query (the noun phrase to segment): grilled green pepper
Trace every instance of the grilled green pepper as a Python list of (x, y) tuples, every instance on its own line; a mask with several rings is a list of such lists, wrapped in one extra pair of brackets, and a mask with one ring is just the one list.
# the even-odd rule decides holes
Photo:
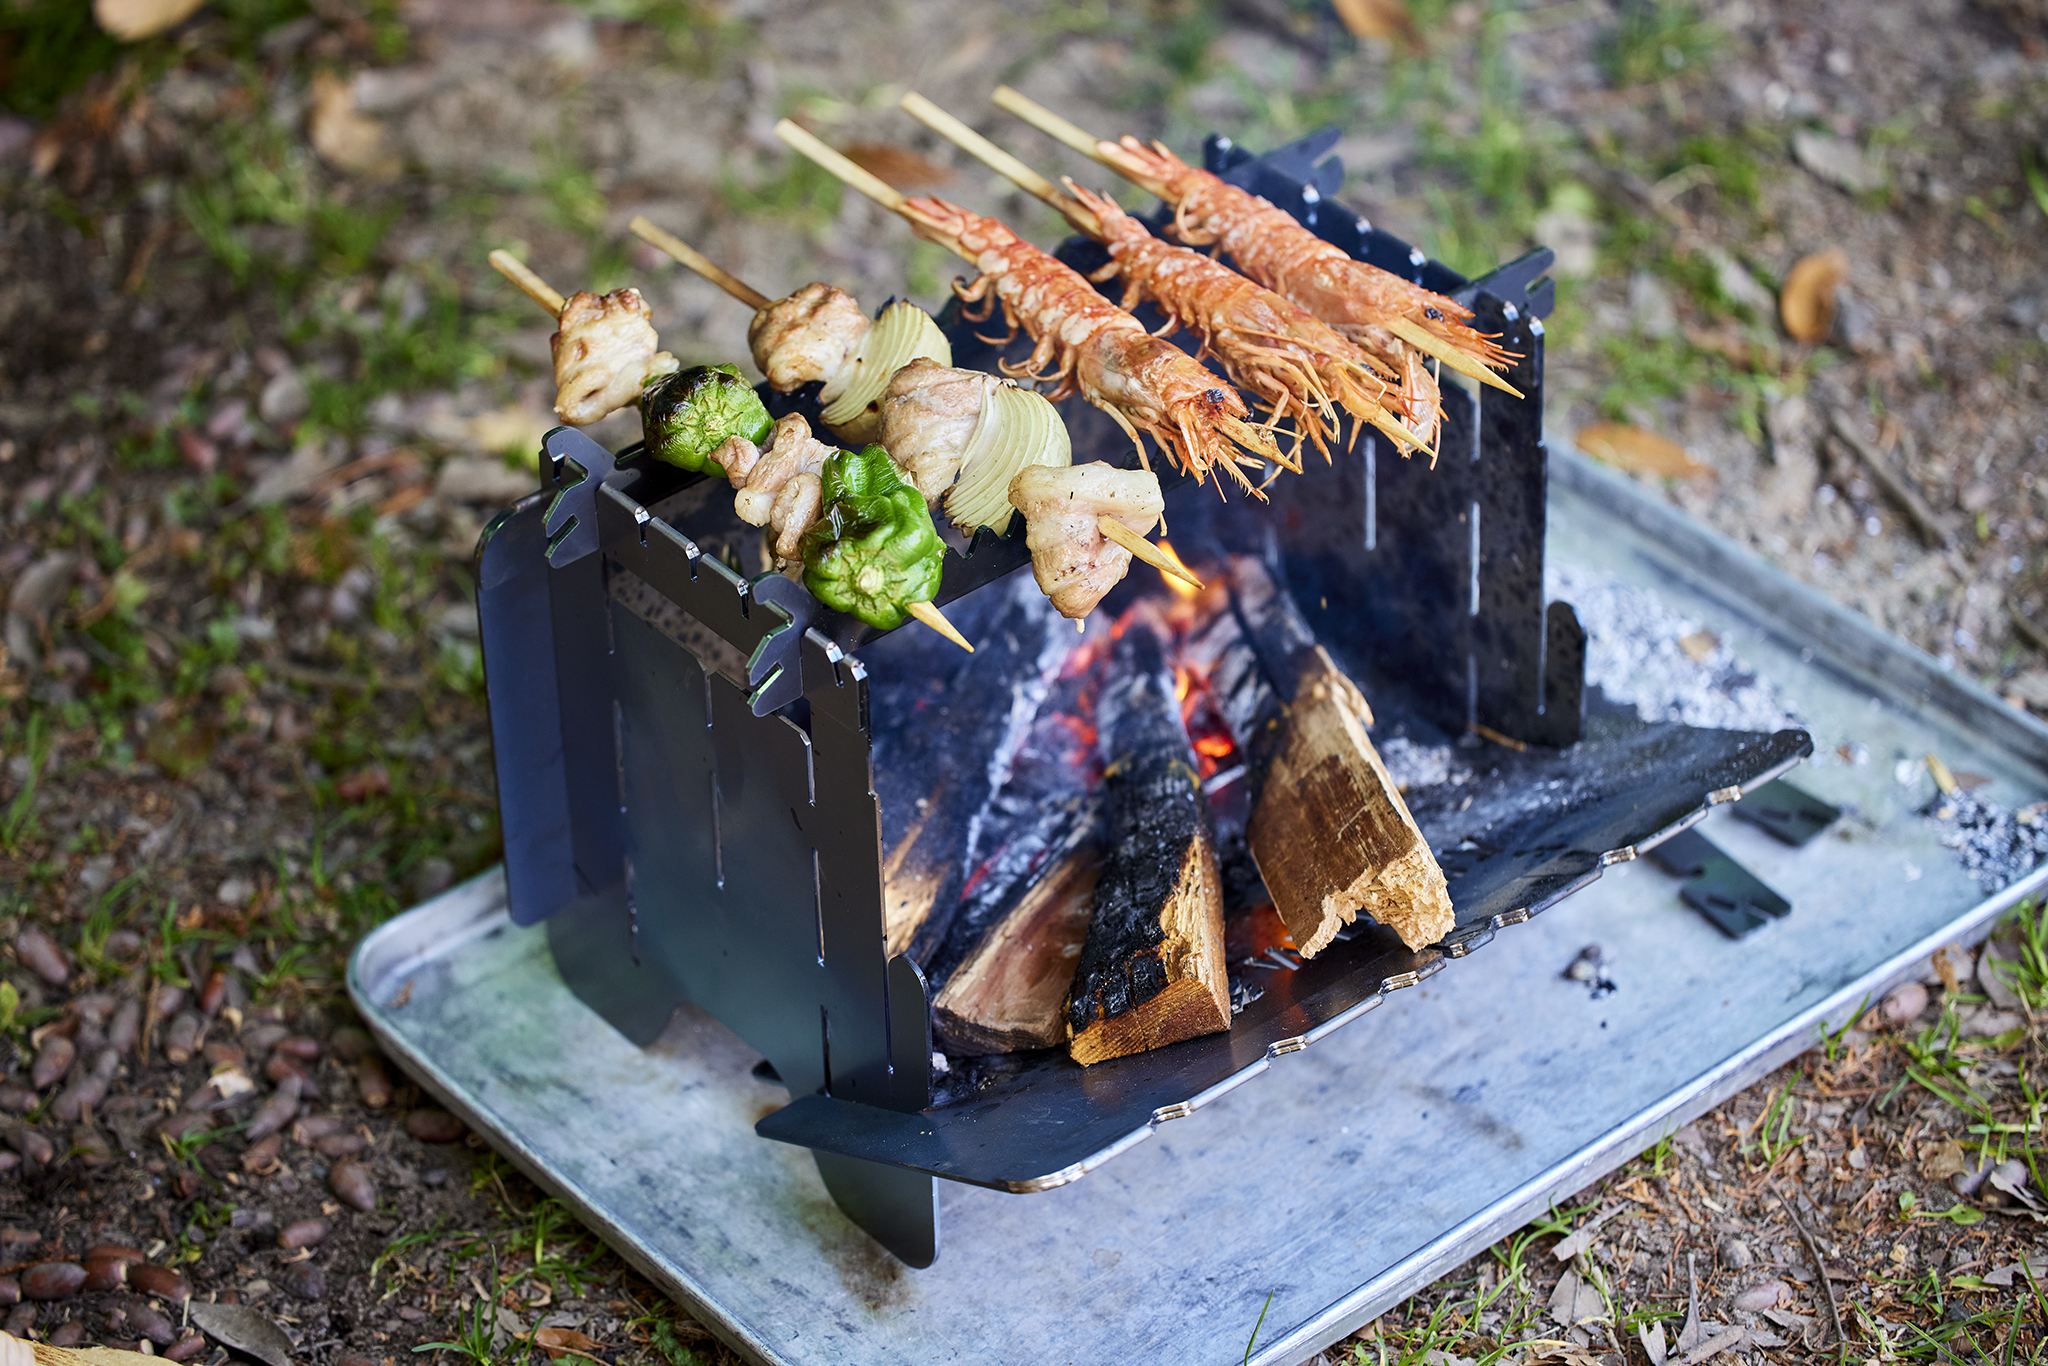
[(910, 603), (931, 601), (939, 585), (945, 550), (923, 496), (903, 478), (881, 445), (870, 445), (858, 452), (842, 452), (827, 460), (822, 471), (822, 515), (802, 539), (805, 586), (826, 606), (848, 613), (877, 628), (890, 629), (905, 621)]
[(740, 435), (758, 444), (767, 438), (773, 423), (757, 392), (742, 378), (736, 364), (700, 366), (650, 378), (643, 390), (642, 405), (646, 450), (652, 457), (690, 471), (703, 471), (713, 453), (729, 436)]

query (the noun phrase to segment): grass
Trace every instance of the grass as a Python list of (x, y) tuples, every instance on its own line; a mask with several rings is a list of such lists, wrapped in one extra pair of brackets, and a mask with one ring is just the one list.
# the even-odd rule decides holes
[(1719, 30), (1686, 0), (1624, 0), (1619, 21), (1601, 48), (1601, 64), (1612, 83), (1620, 87), (1638, 86), (1666, 79), (1702, 67), (1714, 54), (1722, 42)]

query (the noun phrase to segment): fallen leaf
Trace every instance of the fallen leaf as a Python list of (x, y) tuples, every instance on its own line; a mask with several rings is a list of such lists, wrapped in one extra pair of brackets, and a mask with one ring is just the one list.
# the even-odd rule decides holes
[[(1565, 1262), (1591, 1247), (1601, 1227), (1625, 1209), (1625, 1204), (1616, 1203), (1601, 1211), (1560, 1242), (1551, 1252), (1556, 1261)], [(1582, 950), (1581, 959), (1586, 956)]]
[(134, 42), (164, 32), (185, 20), (201, 8), (206, 0), (94, 0), (94, 15), (102, 30), (123, 41)]
[(1334, 0), (1334, 9), (1347, 30), (1356, 37), (1398, 40), (1417, 51), (1423, 50), (1423, 43), (1403, 0)]
[(602, 1344), (575, 1329), (557, 1326), (540, 1328), (532, 1334), (532, 1340), (554, 1361), (567, 1354), (598, 1360), (594, 1354), (602, 1349)]
[(272, 1319), (250, 1306), (206, 1303), (195, 1299), (187, 1303), (188, 1316), (205, 1333), (227, 1347), (272, 1366), (291, 1366), (291, 1341)]
[(1671, 478), (1691, 478), (1712, 475), (1712, 467), (1694, 461), (1684, 448), (1660, 436), (1626, 424), (1603, 422), (1581, 427), (1575, 436), (1579, 448), (1603, 463), (1631, 472), (1643, 472)]
[(2028, 1255), (2019, 1262), (2000, 1267), (1985, 1274), (1982, 1279), (1986, 1285), (2001, 1287), (2011, 1287), (2016, 1280), (2038, 1282), (2048, 1281), (2048, 1255)]
[(1664, 1366), (1668, 1355), (1668, 1347), (1663, 1324), (1661, 1320), (1649, 1325), (1638, 1325), (1638, 1336), (1653, 1366)]
[(332, 72), (319, 72), (311, 79), (308, 136), (316, 152), (339, 170), (381, 179), (396, 175), (400, 163), (384, 148), (384, 127), (379, 120), (356, 109), (352, 82)]
[(67, 1349), (36, 1341), (33, 1345), (36, 1366), (142, 1366), (147, 1363), (151, 1366), (162, 1366), (163, 1358), (148, 1354), (99, 1346)]
[(1685, 1366), (1695, 1366), (1725, 1352), (1731, 1352), (1742, 1345), (1748, 1336), (1741, 1327), (1731, 1327), (1720, 1332), (1688, 1353), (1683, 1359)]
[(1791, 1294), (1788, 1288), (1781, 1280), (1770, 1279), (1738, 1294), (1732, 1302), (1734, 1308), (1751, 1312), (1757, 1312), (1775, 1307)]
[(1548, 1305), (1549, 1316), (1561, 1325), (1566, 1327), (1601, 1318), (1606, 1312), (1606, 1305), (1598, 1290), (1579, 1276), (1575, 1270), (1567, 1270), (1554, 1290)]
[(1680, 639), (1679, 644), (1686, 654), (1696, 662), (1705, 662), (1719, 645), (1718, 638), (1712, 633), (1703, 629), (1689, 634)]
[(934, 162), (914, 151), (894, 144), (871, 142), (856, 142), (846, 146), (843, 151), (848, 158), (888, 183), (899, 188), (926, 187), (946, 184), (955, 178), (955, 172), (950, 168)]
[(1781, 290), (1778, 302), (1781, 319), (1788, 333), (1799, 342), (1816, 345), (1826, 341), (1833, 328), (1839, 287), (1848, 274), (1848, 260), (1839, 249), (1804, 256), (1793, 265)]

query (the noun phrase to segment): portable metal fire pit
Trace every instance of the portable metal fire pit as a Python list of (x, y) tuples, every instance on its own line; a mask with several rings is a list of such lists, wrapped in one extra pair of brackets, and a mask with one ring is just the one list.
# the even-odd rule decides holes
[[(712, 482), (553, 432), (556, 483), (494, 521), (480, 550), (480, 603), (507, 858), (503, 879), (461, 889), (378, 930), (351, 965), (355, 999), (392, 1055), (733, 1344), (763, 1360), (943, 1359), (973, 1341), (977, 1360), (1096, 1359), (1111, 1338), (1158, 1360), (1236, 1360), (1262, 1297), (1274, 1293), (1274, 1327), (1255, 1360), (1296, 1361), (1769, 1066), (1829, 1012), (1896, 975), (1941, 935), (1977, 931), (1999, 905), (1945, 873), (1910, 811), (1852, 780), (1821, 784), (1867, 824), (1794, 851), (1739, 827), (1715, 836), (1796, 903), (1766, 964), (1698, 919), (1622, 915), (1628, 896), (1581, 897), (1602, 935), (1655, 960), (1590, 1034), (1582, 990), (1560, 1005), (1553, 933), (1519, 930), (1537, 965), (1497, 952), (1431, 981), (1434, 973), (1792, 767), (1814, 751), (1806, 731), (1735, 732), (1648, 721), (1583, 689), (1585, 637), (1570, 605), (1543, 599), (1547, 518), (1559, 506), (1574, 563), (1609, 562), (1747, 630), (1833, 731), (1867, 720), (1905, 751), (1972, 752), (2000, 781), (2039, 788), (2048, 735), (1632, 491), (1567, 462), (1571, 492), (1551, 487), (1540, 422), (1546, 251), (1470, 284), (1326, 201), (1342, 178), (1323, 137), (1256, 159), (1212, 138), (1207, 160), (1361, 256), (1465, 300), (1522, 360), (1508, 377), (1527, 398), (1446, 388), (1444, 452), (1434, 471), (1365, 437), (1334, 465), (1276, 481), (1270, 507), (1227, 502), (1188, 484), (1168, 492), (1176, 541), (1263, 557), (1373, 705), (1383, 734), (1462, 744), (1476, 780), (1408, 796), (1450, 879), (1457, 929), (1419, 954), (1366, 925), (1307, 963), (1280, 952), (1231, 967), (1243, 1006), (1228, 1032), (1082, 1069), (1057, 1052), (1014, 1056), (934, 1080), (928, 987), (912, 958), (884, 953), (883, 839), (921, 776), (895, 741), (952, 650), (912, 627), (883, 635), (826, 611), (782, 575), (735, 572), (758, 552)], [(984, 638), (1027, 554), (984, 533), (949, 561), (938, 603), (993, 658), (1014, 646)], [(934, 1263), (941, 1202), (964, 1216), (963, 1265), (915, 1288), (817, 1203), (825, 1197), (912, 1267)], [(993, 1206), (970, 1191), (1052, 1192), (1217, 1101), (1194, 1143), (1153, 1144), (1073, 1190)], [(1868, 840), (1878, 830), (1932, 873), (1910, 912)], [(1078, 460), (1117, 456), (1122, 438), (1088, 409), (1067, 405)], [(1393, 990), (1430, 980), (1409, 1010), (1339, 1033)], [(746, 1130), (813, 1153), (815, 1181)], [(987, 360), (949, 312), (958, 364)], [(1866, 909), (1813, 905), (1853, 884)]]
[[(494, 522), (480, 548), (480, 606), (514, 922), (543, 922), (566, 982), (630, 1039), (650, 1041), (684, 1000), (704, 1008), (768, 1058), (797, 1100), (760, 1124), (762, 1135), (811, 1148), (840, 1207), (908, 1263), (928, 1266), (938, 1247), (933, 1177), (1025, 1192), (1072, 1181), (1172, 1113), (1307, 1043), (1597, 876), (1600, 869), (1794, 764), (1810, 750), (1803, 733), (1743, 734), (1599, 717), (1582, 737), (1583, 638), (1568, 604), (1543, 604), (1544, 451), (1541, 443), (1543, 250), (1470, 284), (1348, 213), (1317, 212), (1341, 177), (1323, 138), (1258, 161), (1212, 141), (1209, 158), (1355, 253), (1461, 298), (1520, 360), (1509, 376), (1525, 399), (1448, 388), (1439, 467), (1390, 455), (1368, 431), (1358, 459), (1277, 482), (1266, 508), (1183, 483), (1169, 494), (1169, 521), (1185, 545), (1266, 555), (1322, 639), (1366, 688), (1381, 718), (1439, 736), (1485, 729), (1536, 746), (1503, 762), (1446, 853), (1458, 928), (1439, 948), (1412, 953), (1375, 926), (1274, 980), (1245, 971), (1261, 992), (1224, 1033), (1086, 1071), (1056, 1051), (983, 1073), (961, 1104), (933, 1104), (929, 993), (915, 961), (882, 952), (884, 834), (906, 823), (908, 803), (942, 799), (882, 743), (902, 729), (941, 727), (970, 748), (982, 740), (974, 711), (1007, 712), (1007, 694), (952, 697), (959, 725), (906, 702), (955, 657), (920, 629), (881, 633), (823, 608), (781, 574), (741, 578), (728, 561), (760, 563), (757, 530), (737, 520), (717, 480), (607, 451), (568, 427), (547, 437), (557, 483)], [(1000, 540), (986, 531), (948, 562), (938, 601), (974, 637), (1028, 561), (1021, 532)], [(1129, 458), (1118, 429), (1076, 401), (1066, 405), (1078, 460)], [(995, 356), (953, 305), (943, 317), (959, 364), (993, 366)], [(1083, 267), (1093, 245), (1064, 248)]]

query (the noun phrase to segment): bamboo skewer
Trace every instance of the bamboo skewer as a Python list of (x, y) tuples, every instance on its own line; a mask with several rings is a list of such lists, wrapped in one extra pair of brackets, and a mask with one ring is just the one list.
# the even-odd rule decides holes
[[(962, 146), (1090, 232), (1100, 234), (1100, 225), (1085, 207), (921, 95), (912, 92), (903, 96), (901, 107)], [(1100, 533), (1150, 565), (1201, 588), (1202, 584), (1191, 572), (1108, 513), (1097, 516)], [(849, 182), (891, 208), (899, 210), (904, 197), (876, 178), (872, 187), (848, 177)], [(814, 148), (789, 137), (778, 124), (778, 133), (804, 153), (820, 159), (825, 152), (857, 171), (861, 169), (813, 138)], [(838, 170), (836, 163), (827, 162), (827, 169)]]
[[(509, 252), (497, 248), (488, 255), (489, 263), (558, 320), (566, 299)], [(684, 256), (670, 248), (669, 243), (695, 257), (697, 255), (684, 244), (640, 217), (633, 222), (636, 233), (711, 279), (724, 285), (738, 297), (745, 298), (738, 291), (744, 290), (760, 299), (760, 307), (772, 302), (702, 258), (706, 270), (698, 267)], [(920, 622), (971, 654), (975, 647), (961, 635), (934, 605), (928, 602), (908, 604), (907, 611)], [(639, 230), (643, 226), (667, 241), (662, 241)]]
[(911, 616), (969, 653), (974, 653), (975, 647), (963, 637), (930, 601), (909, 603), (906, 609)]
[(899, 101), (901, 108), (1038, 199), (1052, 207), (1085, 233), (1099, 238), (1102, 230), (1099, 220), (1086, 206), (1022, 162), (922, 95), (911, 91)]
[[(911, 91), (899, 101), (902, 108), (994, 170), (1063, 215), (1084, 234), (1099, 241), (1104, 233), (1097, 215), (1084, 204), (921, 95)], [(1394, 416), (1383, 409), (1365, 421), (1402, 447), (1428, 449)]]
[(635, 216), (627, 226), (634, 234), (724, 290), (730, 295), (757, 312), (769, 306), (773, 300), (732, 275), (674, 235), (662, 229), (643, 216)]
[(1179, 578), (1199, 589), (1205, 586), (1192, 572), (1152, 542), (1129, 529), (1125, 524), (1108, 514), (1098, 514), (1098, 527), (1104, 537), (1162, 572)]
[[(1005, 85), (997, 87), (992, 102), (1062, 143), (1104, 165), (1165, 200), (1171, 188), (1148, 174), (1121, 154), (1116, 143), (1098, 138)], [(1426, 331), (1408, 318), (1395, 316), (1380, 323), (1410, 345), (1465, 376), (1521, 399), (1524, 395), (1488, 367)]]
[[(775, 132), (781, 140), (842, 181), (914, 224), (925, 223), (925, 218), (909, 207), (908, 197), (786, 117), (775, 124)], [(964, 259), (972, 261), (976, 258), (956, 243), (951, 243), (952, 250)]]
[(507, 251), (497, 249), (490, 252), (488, 258), (490, 264), (550, 314), (558, 319), (567, 299), (547, 284), (535, 273)]

